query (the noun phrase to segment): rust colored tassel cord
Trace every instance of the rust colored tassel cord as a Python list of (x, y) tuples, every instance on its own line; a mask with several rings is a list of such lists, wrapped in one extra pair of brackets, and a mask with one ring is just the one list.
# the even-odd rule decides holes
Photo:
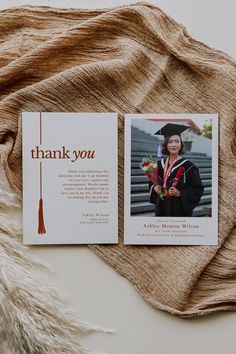
[(44, 224), (43, 207), (42, 190), (42, 164), (40, 161), (40, 198), (39, 203), (38, 220), (38, 234), (45, 234), (46, 232), (45, 226)]
[[(43, 211), (43, 207), (42, 190), (42, 162), (40, 162), (40, 198), (39, 202), (38, 219), (38, 234), (45, 234), (46, 232), (44, 221)], [(40, 146), (42, 143), (42, 114), (40, 111)]]

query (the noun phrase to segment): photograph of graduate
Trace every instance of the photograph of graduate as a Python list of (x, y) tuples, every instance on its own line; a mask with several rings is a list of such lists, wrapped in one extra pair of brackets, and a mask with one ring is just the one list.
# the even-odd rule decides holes
[(146, 119), (136, 120), (132, 120), (131, 135), (131, 216), (150, 216), (173, 217), (194, 217), (211, 216), (211, 206), (212, 200), (211, 196), (212, 174), (212, 149), (211, 130), (212, 126), (210, 121), (195, 122), (191, 119), (165, 120)]

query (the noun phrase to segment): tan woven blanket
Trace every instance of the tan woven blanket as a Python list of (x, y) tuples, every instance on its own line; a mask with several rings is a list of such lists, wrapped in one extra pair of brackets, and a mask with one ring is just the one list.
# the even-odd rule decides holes
[[(155, 307), (177, 314), (186, 316), (207, 313), (219, 310), (227, 310), (236, 308), (236, 232), (234, 228), (236, 211), (235, 175), (236, 163), (236, 62), (225, 54), (192, 39), (183, 27), (154, 6), (146, 3), (138, 4), (103, 10), (63, 10), (44, 7), (21, 7), (0, 11), (0, 146), (1, 162), (13, 190), (20, 195), (22, 191), (21, 150), (21, 132), (20, 115), (21, 111), (72, 111), (119, 112), (119, 245), (111, 246), (91, 246), (91, 249), (123, 275), (129, 279), (147, 301)], [(123, 231), (124, 113), (219, 113), (220, 127), (219, 228), (219, 247), (194, 246), (123, 246)]]

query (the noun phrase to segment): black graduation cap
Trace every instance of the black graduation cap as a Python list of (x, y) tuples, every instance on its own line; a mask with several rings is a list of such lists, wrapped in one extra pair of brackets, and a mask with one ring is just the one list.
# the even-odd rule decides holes
[(185, 130), (189, 129), (189, 127), (185, 125), (170, 123), (168, 123), (159, 130), (153, 135), (163, 135), (165, 139), (168, 136), (178, 135), (180, 136)]

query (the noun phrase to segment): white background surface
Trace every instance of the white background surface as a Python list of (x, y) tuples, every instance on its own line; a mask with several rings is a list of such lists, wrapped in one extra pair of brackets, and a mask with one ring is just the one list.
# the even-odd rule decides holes
[[(76, 309), (79, 318), (92, 324), (116, 330), (113, 335), (98, 333), (81, 337), (82, 343), (100, 353), (119, 354), (220, 354), (235, 354), (235, 335), (236, 313), (220, 313), (205, 317), (184, 320), (155, 309), (148, 305), (126, 279), (117, 274), (113, 269), (104, 263), (85, 246), (53, 246), (49, 247), (31, 247), (28, 252), (50, 266), (55, 273), (53, 277), (56, 285), (66, 296), (69, 306)], [(236, 26), (235, 16), (236, 4), (235, 0), (158, 0), (149, 2), (157, 5), (178, 21), (183, 23), (193, 37), (204, 42), (209, 45), (225, 51), (235, 58), (236, 54), (236, 44), (235, 40)], [(1, 0), (0, 9), (23, 4), (48, 5), (62, 7), (107, 7), (130, 3), (130, 1), (107, 0), (67, 1), (56, 0), (52, 1), (46, 1)]]

